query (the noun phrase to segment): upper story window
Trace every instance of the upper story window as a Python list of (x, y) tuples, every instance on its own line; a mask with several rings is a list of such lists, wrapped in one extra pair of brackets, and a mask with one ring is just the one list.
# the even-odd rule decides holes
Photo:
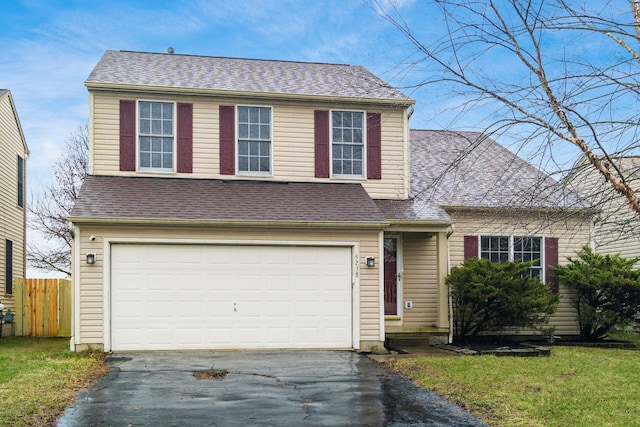
[(530, 277), (537, 277), (543, 280), (542, 249), (542, 238), (538, 237), (520, 236), (481, 236), (480, 241), (480, 257), (495, 262), (517, 261), (526, 262), (534, 261), (534, 263), (528, 270)]
[(345, 176), (362, 177), (364, 173), (364, 140), (363, 136), (364, 112), (344, 111), (331, 111), (331, 140), (332, 172), (334, 176)]
[(271, 115), (271, 107), (237, 106), (238, 125), (238, 172), (243, 172), (265, 174), (271, 174), (271, 152), (272, 146)]
[(161, 102), (139, 101), (139, 121), (138, 125), (139, 141), (139, 169), (144, 170), (174, 171), (174, 103), (166, 102)]
[(18, 155), (17, 158), (17, 203), (19, 207), (24, 207), (24, 159)]

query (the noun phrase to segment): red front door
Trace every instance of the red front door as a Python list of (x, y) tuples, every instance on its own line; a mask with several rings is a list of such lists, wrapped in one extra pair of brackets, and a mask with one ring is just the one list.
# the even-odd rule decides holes
[(397, 238), (384, 238), (384, 315), (397, 315)]

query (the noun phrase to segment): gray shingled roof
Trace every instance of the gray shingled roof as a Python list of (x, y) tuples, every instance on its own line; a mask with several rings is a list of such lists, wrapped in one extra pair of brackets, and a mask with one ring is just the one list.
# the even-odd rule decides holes
[(408, 105), (414, 103), (409, 98), (377, 77), (361, 66), (285, 61), (245, 59), (174, 54), (153, 53), (107, 50), (85, 82), (88, 87), (98, 84), (126, 85), (220, 91), (234, 91), (254, 93), (309, 96), (354, 98), (393, 101)]
[(441, 223), (451, 224), (454, 222), (444, 209), (424, 197), (420, 196), (415, 198), (406, 200), (376, 200), (376, 203), (385, 216), (390, 220), (406, 220), (429, 221), (433, 221)]
[(386, 220), (374, 202), (360, 184), (298, 183), (290, 183), (168, 178), (87, 176), (81, 189), (79, 197), (70, 215), (71, 218), (91, 218), (222, 221), (331, 222), (341, 223), (360, 222), (376, 224)]
[(6, 89), (0, 89), (0, 97), (4, 95), (4, 94), (8, 92), (8, 90)]
[(586, 208), (590, 205), (579, 196), (490, 138), (476, 132), (433, 131), (429, 130), (411, 130), (411, 189), (413, 194), (425, 197), (441, 206), (450, 207), (558, 208)]

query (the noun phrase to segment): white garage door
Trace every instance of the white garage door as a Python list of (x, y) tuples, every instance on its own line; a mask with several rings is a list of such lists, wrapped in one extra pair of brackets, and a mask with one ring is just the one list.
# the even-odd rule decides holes
[(232, 348), (352, 348), (352, 334), (351, 248), (341, 247), (233, 246), (175, 245), (142, 245), (116, 244), (111, 247), (111, 350), (223, 349)]

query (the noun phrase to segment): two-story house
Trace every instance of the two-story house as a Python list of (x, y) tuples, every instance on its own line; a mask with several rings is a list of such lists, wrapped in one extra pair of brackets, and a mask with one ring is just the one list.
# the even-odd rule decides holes
[(14, 279), (19, 278), (24, 278), (26, 273), (26, 162), (29, 152), (10, 90), (0, 89), (0, 228), (0, 301), (15, 312), (14, 288)]
[[(85, 82), (90, 96), (90, 171), (69, 219), (73, 225), (74, 329), (72, 349), (95, 347), (110, 350), (265, 348), (336, 348), (366, 351), (382, 346), (389, 334), (424, 331), (447, 335), (450, 331), (448, 295), (444, 280), (449, 268), (449, 247), (455, 234), (454, 217), (416, 184), (428, 182), (418, 175), (429, 166), (414, 166), (414, 133), (408, 128), (414, 102), (360, 66), (116, 51), (107, 51)], [(540, 262), (558, 260), (557, 240), (550, 240), (544, 257), (537, 252)], [(482, 234), (504, 236), (504, 230), (483, 229)], [(542, 205), (536, 214), (565, 206)], [(490, 212), (504, 214), (506, 209), (498, 207)], [(528, 237), (526, 228), (513, 234)]]

